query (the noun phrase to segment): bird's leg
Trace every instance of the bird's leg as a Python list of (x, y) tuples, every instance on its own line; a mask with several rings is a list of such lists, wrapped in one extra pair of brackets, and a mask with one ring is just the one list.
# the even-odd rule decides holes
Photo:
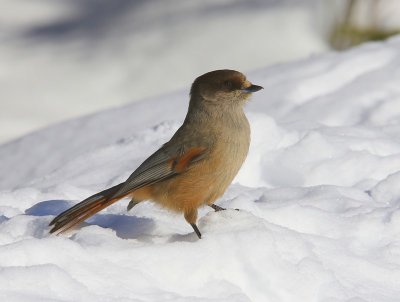
[(184, 215), (185, 219), (192, 227), (199, 238), (200, 240), (201, 238), (201, 234), (196, 224), (197, 216), (197, 210), (196, 208), (192, 209), (194, 208), (190, 209), (187, 209), (184, 211)]
[(133, 198), (132, 198), (127, 207), (127, 211), (129, 211), (135, 206), (139, 203), (141, 202), (137, 200), (136, 200)]
[(210, 205), (208, 205), (216, 211), (216, 212), (225, 210), (227, 209), (214, 204)]
[(191, 223), (191, 225), (197, 235), (200, 240), (201, 238), (201, 234), (196, 224), (195, 223)]

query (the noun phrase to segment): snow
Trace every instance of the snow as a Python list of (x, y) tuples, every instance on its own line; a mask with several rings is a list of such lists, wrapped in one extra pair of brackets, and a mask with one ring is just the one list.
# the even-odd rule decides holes
[[(1, 102), (0, 121), (0, 142), (5, 141), (47, 125), (81, 115), (181, 89), (190, 85), (193, 78), (207, 71), (229, 67), (237, 70), (247, 71), (273, 63), (296, 59), (327, 50), (327, 46), (317, 28), (315, 0), (282, 0), (278, 2), (274, 0), (239, 1), (235, 0), (208, 0), (196, 1), (174, 0), (167, 1), (153, 0), (96, 0), (65, 1), (51, 0), (2, 0), (1, 7), (4, 12), (1, 17), (0, 40), (0, 98)], [(324, 20), (333, 18), (327, 15)]]
[(329, 53), (290, 63), (277, 65), (247, 73), (249, 80), (266, 88), (255, 94), (246, 109), (252, 129), (252, 142), (248, 158), (232, 185), (217, 203), (230, 210), (219, 212), (201, 208), (199, 224), (203, 237), (200, 241), (182, 217), (145, 201), (126, 213), (127, 199), (119, 202), (90, 219), (80, 230), (68, 236), (49, 236), (47, 224), (55, 215), (96, 191), (123, 181), (141, 162), (171, 136), (183, 120), (187, 106), (189, 87), (185, 90), (61, 123), (0, 146), (0, 248), (0, 297), (7, 301), (301, 301), (395, 302), (400, 295), (400, 109), (400, 37), (382, 43), (370, 43), (342, 53)]

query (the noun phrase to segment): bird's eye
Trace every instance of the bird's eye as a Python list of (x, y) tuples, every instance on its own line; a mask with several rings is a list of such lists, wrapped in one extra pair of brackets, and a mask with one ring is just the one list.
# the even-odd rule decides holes
[(223, 84), (226, 89), (231, 90), (233, 85), (234, 84), (230, 81), (225, 81)]

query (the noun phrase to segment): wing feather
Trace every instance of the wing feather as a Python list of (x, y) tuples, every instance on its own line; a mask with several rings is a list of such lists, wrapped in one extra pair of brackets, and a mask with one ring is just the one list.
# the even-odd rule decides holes
[(191, 148), (185, 151), (183, 147), (176, 147), (172, 148), (166, 145), (165, 145), (157, 151), (141, 164), (129, 177), (122, 186), (111, 198), (117, 198), (125, 195), (129, 192), (155, 183), (184, 172), (189, 167), (191, 163), (201, 160), (206, 152), (207, 148), (203, 147), (197, 147)]

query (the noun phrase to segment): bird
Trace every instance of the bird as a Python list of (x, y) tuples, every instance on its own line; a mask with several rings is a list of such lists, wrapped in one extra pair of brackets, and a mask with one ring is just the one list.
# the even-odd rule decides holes
[(210, 206), (216, 211), (226, 210), (214, 203), (225, 191), (231, 183), (238, 172), (247, 156), (250, 143), (250, 126), (244, 111), (244, 106), (252, 93), (259, 91), (264, 88), (248, 81), (245, 75), (235, 70), (223, 69), (208, 72), (196, 78), (191, 87), (188, 111), (183, 123), (169, 141), (164, 144), (150, 156), (123, 182), (89, 197), (55, 217), (49, 224), (51, 228), (50, 233), (61, 234), (79, 224), (93, 215), (121, 199), (128, 197), (130, 201), (127, 207), (128, 211), (141, 202), (148, 200), (177, 213), (182, 213), (185, 219), (192, 227), (199, 239), (202, 235), (197, 225), (198, 208), (204, 206)]

